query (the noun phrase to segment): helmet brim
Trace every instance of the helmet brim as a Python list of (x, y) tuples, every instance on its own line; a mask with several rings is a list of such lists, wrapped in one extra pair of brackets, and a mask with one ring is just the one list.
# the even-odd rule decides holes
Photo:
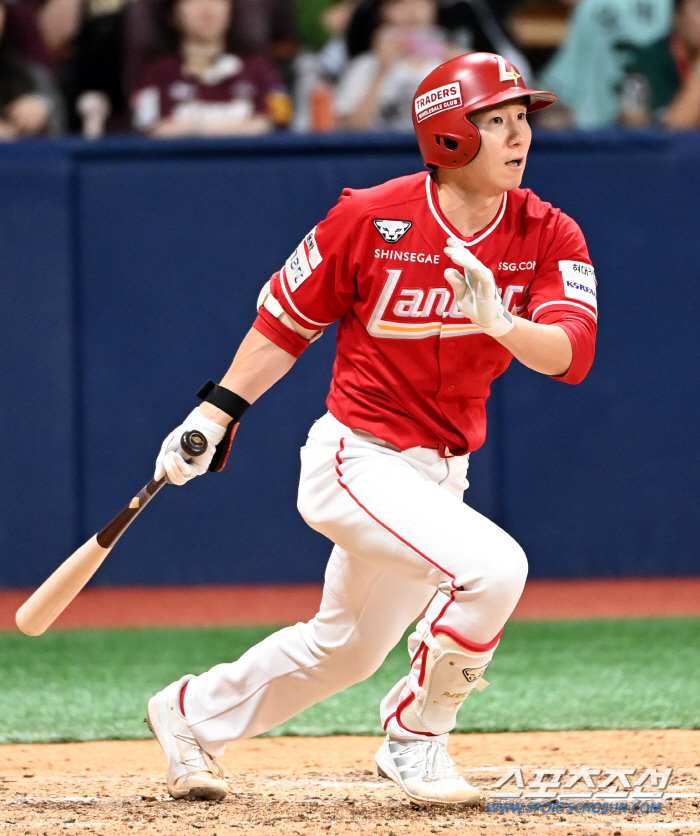
[(553, 93), (547, 91), (530, 89), (517, 87), (512, 88), (498, 92), (489, 98), (478, 101), (478, 106), (467, 110), (468, 115), (501, 104), (517, 99), (528, 97), (529, 99), (528, 112), (533, 112), (549, 106), (557, 101), (557, 96)]

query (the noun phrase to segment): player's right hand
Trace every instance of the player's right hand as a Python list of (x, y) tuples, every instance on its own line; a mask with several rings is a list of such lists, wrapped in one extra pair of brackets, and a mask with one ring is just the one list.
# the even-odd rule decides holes
[(462, 268), (463, 272), (448, 267), (444, 272), (445, 278), (454, 290), (456, 303), (461, 312), (490, 336), (499, 337), (509, 332), (513, 327), (512, 316), (504, 309), (494, 277), (493, 272), (478, 260), (461, 240), (451, 236), (447, 241), (447, 246), (444, 251), (456, 265)]
[[(180, 426), (176, 427), (164, 441), (156, 461), (154, 479), (159, 480), (165, 477), (168, 482), (175, 485), (183, 485), (192, 478), (201, 475), (207, 471), (216, 450), (216, 445), (220, 443), (226, 432), (226, 428), (202, 415), (199, 408), (195, 408)], [(191, 430), (197, 430), (206, 437), (208, 444), (207, 450), (201, 455), (186, 461), (184, 452), (180, 446), (181, 435)]]

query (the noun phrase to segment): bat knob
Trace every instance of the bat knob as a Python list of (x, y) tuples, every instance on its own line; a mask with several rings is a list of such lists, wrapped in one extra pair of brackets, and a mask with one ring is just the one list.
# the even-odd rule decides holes
[(192, 430), (184, 433), (180, 440), (180, 448), (191, 458), (197, 457), (203, 454), (207, 450), (208, 442), (205, 436), (200, 431)]

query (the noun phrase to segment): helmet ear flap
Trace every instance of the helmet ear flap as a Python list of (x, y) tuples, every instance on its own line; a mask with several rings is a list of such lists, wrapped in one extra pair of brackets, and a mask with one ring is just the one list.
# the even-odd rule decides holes
[(455, 156), (451, 159), (452, 167), (460, 167), (469, 163), (475, 158), (478, 153), (481, 142), (481, 137), (478, 128), (465, 116), (465, 120), (468, 126), (467, 133), (460, 136), (445, 134), (433, 134), (436, 143), (442, 151)]

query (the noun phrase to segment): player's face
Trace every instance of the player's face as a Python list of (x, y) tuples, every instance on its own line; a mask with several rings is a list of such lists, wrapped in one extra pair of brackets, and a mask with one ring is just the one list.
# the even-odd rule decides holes
[(460, 170), (472, 188), (489, 195), (496, 195), (520, 186), (531, 141), (531, 129), (527, 119), (527, 109), (524, 99), (511, 102), (475, 112), (469, 117), (479, 130), (481, 135), (481, 146), (475, 159)]
[(186, 40), (204, 44), (216, 43), (225, 37), (229, 25), (231, 14), (231, 5), (230, 0), (179, 0), (175, 8), (175, 22), (177, 27), (182, 33)]

